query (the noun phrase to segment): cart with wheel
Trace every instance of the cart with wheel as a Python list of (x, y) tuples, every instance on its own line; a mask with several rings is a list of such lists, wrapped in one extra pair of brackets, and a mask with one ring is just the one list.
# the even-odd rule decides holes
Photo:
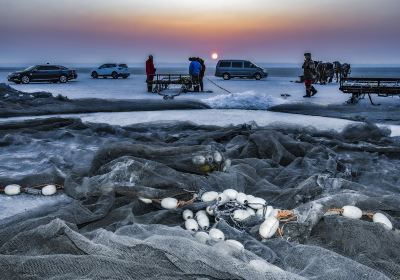
[(343, 78), (340, 82), (340, 90), (344, 93), (352, 95), (348, 102), (348, 103), (355, 104), (359, 102), (359, 100), (364, 98), (367, 94), (372, 105), (380, 105), (374, 103), (371, 96), (373, 94), (383, 97), (394, 96), (400, 96), (400, 78)]

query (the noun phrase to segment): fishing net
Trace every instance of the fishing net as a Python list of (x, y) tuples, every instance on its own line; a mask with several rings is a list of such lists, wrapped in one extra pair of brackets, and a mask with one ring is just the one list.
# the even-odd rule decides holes
[[(58, 118), (0, 124), (0, 141), (2, 160), (0, 164), (0, 181), (2, 186), (13, 183), (29, 187), (38, 184), (55, 183), (64, 185), (64, 193), (55, 196), (67, 195), (70, 199), (0, 219), (0, 262), (2, 278), (7, 279), (400, 279), (400, 232), (399, 158), (400, 150), (399, 139), (389, 137), (389, 131), (370, 124), (359, 124), (348, 127), (341, 133), (301, 127), (258, 127), (253, 124), (223, 127), (195, 125), (187, 122), (175, 123), (141, 124), (124, 127), (85, 123), (79, 120)], [(193, 232), (184, 229), (183, 210), (189, 209), (195, 212), (212, 204), (197, 199), (176, 209), (168, 210), (161, 207), (160, 200), (166, 197), (173, 197), (185, 202), (208, 191), (220, 191), (232, 189), (266, 199), (267, 204), (279, 209), (289, 209), (296, 213), (296, 220), (281, 221), (281, 232), (266, 240), (261, 239), (259, 233), (260, 220), (256, 216), (239, 222), (232, 220), (231, 210), (240, 207), (234, 203), (215, 208), (218, 220), (211, 220), (211, 227), (221, 229), (227, 239), (233, 239), (242, 243), (246, 249), (242, 250), (223, 242), (211, 240), (202, 243)], [(392, 231), (364, 217), (358, 220), (338, 215), (326, 215), (330, 208), (340, 208), (346, 205), (354, 205), (365, 211), (384, 213), (393, 225)], [(217, 151), (222, 157), (221, 162), (212, 161)], [(192, 159), (196, 157), (206, 160), (199, 163)], [(23, 200), (22, 196), (7, 199)], [(143, 198), (152, 199), (148, 204)]]

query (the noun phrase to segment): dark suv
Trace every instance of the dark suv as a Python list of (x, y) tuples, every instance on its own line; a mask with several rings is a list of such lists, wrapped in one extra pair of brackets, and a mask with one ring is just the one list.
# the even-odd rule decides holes
[(235, 77), (248, 78), (253, 78), (259, 80), (268, 76), (268, 74), (265, 69), (264, 69), (249, 61), (243, 60), (220, 60), (217, 65), (216, 68), (215, 76), (219, 77), (223, 77), (223, 79), (228, 80)]
[(72, 79), (76, 79), (77, 75), (75, 70), (71, 70), (63, 66), (49, 65), (38, 65), (29, 67), (22, 71), (15, 72), (8, 75), (8, 81), (17, 83), (18, 84), (22, 83), (27, 84), (31, 82), (37, 82), (48, 81), (56, 83), (56, 82), (65, 83)]

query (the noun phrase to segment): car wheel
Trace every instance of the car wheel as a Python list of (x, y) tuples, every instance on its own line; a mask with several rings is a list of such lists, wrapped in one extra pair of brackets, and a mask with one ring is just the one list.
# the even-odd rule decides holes
[(66, 83), (68, 81), (66, 76), (65, 75), (61, 75), (59, 78), (60, 83)]
[(230, 74), (228, 73), (224, 73), (223, 75), (223, 79), (226, 80), (230, 80), (231, 78)]
[(98, 73), (95, 71), (94, 70), (91, 74), (91, 76), (93, 79), (97, 79), (98, 77)]
[(127, 79), (128, 77), (129, 76), (125, 75), (124, 74), (123, 79)]
[(260, 73), (256, 73), (254, 76), (254, 77), (256, 80), (260, 80), (262, 78)]
[(30, 78), (28, 76), (24, 76), (21, 78), (21, 82), (24, 84), (29, 84), (30, 82)]
[(112, 72), (112, 75), (111, 75), (113, 79), (118, 79), (118, 74), (116, 72)]

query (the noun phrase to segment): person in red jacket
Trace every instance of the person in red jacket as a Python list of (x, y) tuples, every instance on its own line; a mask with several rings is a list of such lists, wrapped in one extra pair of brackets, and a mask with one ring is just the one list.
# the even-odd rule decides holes
[(146, 78), (147, 88), (148, 92), (152, 92), (153, 87), (152, 83), (156, 72), (156, 68), (154, 66), (153, 60), (153, 56), (151, 55), (149, 55), (149, 57), (147, 61), (146, 62), (146, 70), (147, 80)]

